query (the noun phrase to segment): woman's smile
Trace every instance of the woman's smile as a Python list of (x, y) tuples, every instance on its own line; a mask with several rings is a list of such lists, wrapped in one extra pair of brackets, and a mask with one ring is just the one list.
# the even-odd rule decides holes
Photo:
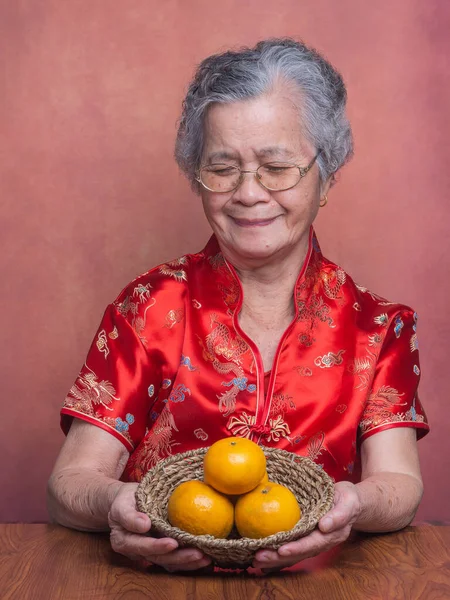
[(235, 224), (241, 227), (264, 227), (270, 225), (279, 217), (277, 216), (269, 218), (263, 219), (257, 219), (239, 218), (231, 217), (231, 218)]

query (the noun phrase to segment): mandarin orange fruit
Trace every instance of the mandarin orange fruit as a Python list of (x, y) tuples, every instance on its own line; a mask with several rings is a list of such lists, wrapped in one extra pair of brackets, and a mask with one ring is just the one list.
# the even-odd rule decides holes
[[(240, 496), (241, 495), (228, 495), (228, 497), (233, 504), (234, 506)], [(269, 481), (267, 471), (266, 471), (262, 479), (259, 483), (258, 485), (259, 485), (270, 482)]]
[(286, 487), (276, 483), (269, 482), (260, 485), (255, 489), (239, 498), (235, 506), (235, 524), (240, 535), (247, 538), (258, 539), (283, 531), (288, 531), (294, 527), (301, 517), (301, 510), (293, 493)]
[(224, 494), (235, 495), (243, 494), (255, 488), (261, 481), (266, 471), (266, 459), (263, 451), (257, 444), (246, 438), (236, 437), (228, 437), (215, 442), (208, 450), (204, 458), (204, 476), (205, 482)]
[(208, 534), (218, 538), (226, 538), (232, 530), (234, 519), (234, 508), (230, 500), (202, 481), (192, 480), (179, 484), (172, 493), (168, 502), (168, 520), (173, 526), (195, 535), (203, 535)]

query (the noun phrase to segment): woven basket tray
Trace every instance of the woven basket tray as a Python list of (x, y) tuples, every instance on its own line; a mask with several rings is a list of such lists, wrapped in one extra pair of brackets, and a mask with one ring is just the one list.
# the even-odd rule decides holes
[[(284, 485), (294, 493), (301, 508), (302, 516), (293, 529), (259, 539), (240, 538), (236, 539), (219, 539), (209, 535), (196, 536), (171, 526), (167, 519), (167, 508), (168, 500), (172, 492), (180, 483), (193, 479), (203, 480), (203, 460), (208, 448), (202, 448), (175, 455), (161, 461), (144, 476), (136, 491), (136, 501), (138, 510), (149, 515), (152, 522), (151, 535), (173, 538), (178, 541), (180, 547), (196, 547), (212, 558), (216, 565), (223, 568), (245, 568), (251, 565), (256, 552), (263, 548), (278, 549), (281, 545), (299, 539), (312, 531), (320, 519), (332, 506), (334, 494), (334, 487), (332, 479), (310, 459), (298, 456), (284, 450), (262, 447), (267, 459), (267, 471), (270, 481)], [(238, 537), (235, 531), (230, 537)]]

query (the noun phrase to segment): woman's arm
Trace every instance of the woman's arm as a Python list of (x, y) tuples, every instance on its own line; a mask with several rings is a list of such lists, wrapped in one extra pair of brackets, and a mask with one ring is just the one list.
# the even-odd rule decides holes
[(340, 482), (335, 485), (335, 494), (334, 507), (319, 521), (318, 528), (306, 537), (283, 546), (276, 552), (268, 550), (259, 551), (254, 562), (254, 567), (274, 569), (286, 567), (329, 550), (347, 539), (352, 528), (362, 531), (381, 532), (400, 530), (411, 522), (419, 505), (423, 490), (419, 464), (415, 429), (401, 427), (386, 430), (369, 437), (361, 445), (362, 481), (356, 485), (349, 482)]
[(100, 428), (75, 418), (56, 463), (48, 485), (48, 507), (51, 518), (64, 526), (86, 531), (110, 530), (111, 545), (114, 550), (132, 559), (141, 559), (163, 566), (167, 571), (188, 570), (197, 570), (210, 564), (211, 560), (200, 551), (192, 548), (177, 549), (178, 543), (172, 538), (154, 538), (148, 535), (152, 523), (148, 516), (137, 511), (135, 499), (136, 483), (125, 483), (118, 481), (125, 467), (128, 457), (128, 452), (118, 440)]
[(122, 443), (102, 429), (78, 419), (74, 419), (64, 444), (61, 450), (48, 483), (47, 492), (48, 511), (52, 520), (65, 526), (86, 531), (108, 531), (108, 513), (115, 497), (124, 484), (118, 480), (122, 474), (128, 458), (128, 452)]
[(360, 512), (352, 528), (362, 531), (373, 532), (396, 531), (406, 526), (413, 520), (423, 494), (423, 485), (421, 476), (415, 429), (403, 427), (385, 430), (366, 439), (361, 445), (362, 480), (356, 487), (360, 501)]

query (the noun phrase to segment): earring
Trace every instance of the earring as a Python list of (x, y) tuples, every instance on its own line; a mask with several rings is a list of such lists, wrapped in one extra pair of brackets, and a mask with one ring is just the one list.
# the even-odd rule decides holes
[(319, 205), (321, 207), (327, 206), (326, 205), (328, 201), (327, 195), (326, 194), (320, 202)]

